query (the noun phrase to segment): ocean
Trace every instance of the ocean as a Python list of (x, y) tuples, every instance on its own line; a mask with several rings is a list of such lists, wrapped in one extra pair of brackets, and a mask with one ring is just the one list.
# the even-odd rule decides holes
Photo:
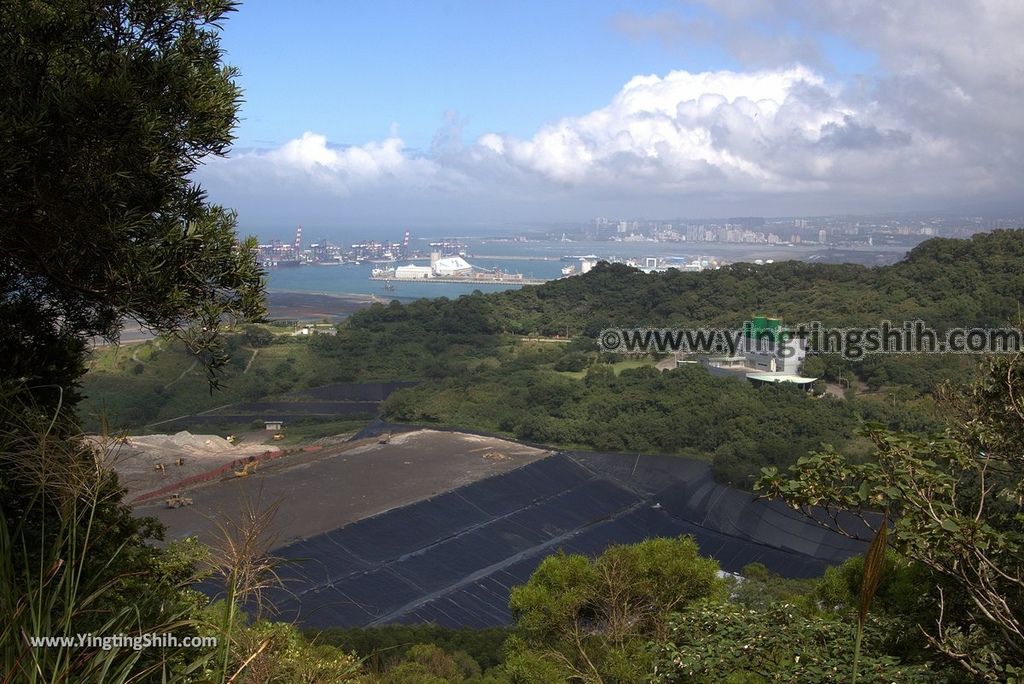
[[(905, 248), (887, 249), (844, 250), (845, 258), (829, 258), (829, 250), (818, 245), (781, 246), (777, 245), (714, 243), (590, 242), (517, 241), (489, 238), (465, 239), (469, 254), (466, 260), (477, 267), (521, 274), (529, 278), (559, 278), (566, 263), (559, 259), (564, 256), (596, 255), (600, 258), (640, 258), (650, 256), (671, 257), (689, 260), (704, 257), (732, 262), (772, 259), (776, 261), (818, 259), (826, 261), (843, 260), (859, 256), (870, 257), (886, 251), (886, 261), (893, 261), (905, 252)], [(311, 293), (335, 295), (369, 296), (406, 301), (419, 298), (456, 297), (475, 291), (494, 292), (522, 287), (507, 283), (479, 283), (465, 284), (392, 281), (393, 291), (384, 290), (385, 282), (369, 280), (372, 269), (383, 265), (366, 263), (358, 265), (304, 266), (269, 269), (268, 289), (273, 292)], [(390, 265), (401, 265), (409, 262), (400, 261)]]

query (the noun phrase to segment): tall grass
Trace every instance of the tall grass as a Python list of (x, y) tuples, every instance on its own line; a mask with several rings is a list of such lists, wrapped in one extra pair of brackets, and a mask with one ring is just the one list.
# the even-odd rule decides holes
[[(162, 551), (146, 545), (147, 525), (133, 519), (106, 459), (112, 439), (84, 439), (73, 421), (58, 410), (49, 415), (0, 395), (0, 684), (236, 684), (274, 681), (283, 684), (334, 684), (358, 680), (362, 666), (354, 656), (305, 642), (293, 626), (259, 621), (265, 612), (263, 591), (279, 583), (274, 560), (266, 554), (274, 541), (268, 534), (278, 506), (247, 502), (240, 516), (215, 519), (220, 539), (207, 552), (204, 563), (225, 582), (226, 600), (205, 608), (207, 600), (187, 589), (196, 579), (193, 554)], [(34, 642), (43, 637), (77, 637), (82, 633), (105, 639), (119, 634), (129, 638), (151, 635), (216, 636), (218, 645), (209, 648), (161, 647), (146, 648), (86, 646), (65, 642), (43, 647)]]
[(855, 637), (853, 661), (852, 684), (856, 684), (859, 673), (859, 665), (864, 631), (871, 604), (880, 586), (884, 574), (889, 522), (889, 514), (886, 510), (871, 543), (865, 554), (862, 579), (858, 600), (857, 627)]
[(190, 616), (183, 605), (145, 616), (131, 601), (118, 600), (118, 593), (126, 584), (139, 582), (137, 564), (126, 562), (137, 539), (109, 539), (103, 517), (120, 502), (121, 493), (88, 444), (75, 431), (73, 423), (59, 409), (48, 416), (7, 396), (0, 398), (0, 617), (0, 684), (122, 683), (151, 681), (182, 682), (203, 666), (203, 654), (191, 652), (191, 664), (171, 669), (168, 658), (178, 654), (121, 648), (82, 647), (76, 644), (32, 645), (40, 637), (75, 637), (86, 632), (97, 636), (177, 633), (190, 625)]
[(257, 620), (265, 610), (264, 591), (281, 583), (275, 569), (277, 561), (266, 553), (275, 542), (270, 535), (270, 527), (280, 505), (279, 500), (266, 507), (260, 505), (261, 497), (257, 496), (255, 500), (245, 497), (241, 518), (224, 517), (214, 521), (217, 529), (216, 538), (211, 548), (210, 560), (214, 573), (223, 583), (225, 591), (224, 602), (219, 606), (221, 613), (217, 627), (220, 640), (213, 680), (225, 684), (235, 681), (254, 659), (269, 647), (270, 639), (264, 639), (255, 643), (237, 638), (246, 616), (242, 613), (241, 606), (248, 606)]

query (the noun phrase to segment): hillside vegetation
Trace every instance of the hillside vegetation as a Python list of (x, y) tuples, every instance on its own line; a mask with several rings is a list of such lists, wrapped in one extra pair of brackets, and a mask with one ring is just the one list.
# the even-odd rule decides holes
[[(585, 275), (503, 293), (370, 306), (340, 325), (338, 336), (295, 337), (287, 329), (253, 325), (226, 340), (232, 357), (221, 376), (222, 391), (207, 392), (201, 365), (180, 344), (164, 340), (95, 353), (85, 381), (82, 414), (94, 429), (104, 416), (115, 429), (135, 428), (241, 401), (263, 399), (326, 383), (401, 379), (426, 380), (418, 387), (396, 393), (385, 405), (386, 416), (393, 420), (472, 428), (555, 445), (617, 451), (678, 453), (712, 458), (719, 479), (746, 486), (763, 466), (784, 466), (825, 442), (856, 458), (866, 447), (853, 433), (868, 420), (896, 429), (927, 433), (939, 428), (929, 395), (945, 380), (970, 378), (975, 359), (956, 355), (875, 355), (854, 363), (835, 356), (812, 357), (813, 373), (843, 388), (846, 398), (811, 398), (791, 387), (755, 388), (741, 382), (711, 378), (699, 367), (657, 373), (652, 361), (598, 353), (591, 335), (609, 325), (738, 326), (755, 312), (768, 312), (790, 322), (817, 320), (836, 327), (920, 318), (938, 329), (953, 326), (1000, 326), (1015, 322), (1018, 300), (1024, 297), (1024, 236), (1019, 232), (1001, 231), (964, 240), (935, 239), (922, 244), (896, 265), (881, 268), (789, 262), (759, 266), (743, 264), (701, 273), (645, 273), (620, 265), (602, 265)], [(578, 336), (565, 344), (531, 343), (521, 338), (568, 332)]]
[[(963, 379), (966, 360), (890, 359), (859, 364), (817, 358), (818, 371), (851, 387), (841, 399), (814, 398), (785, 387), (762, 389), (710, 379), (691, 368), (658, 373), (649, 359), (608, 358), (593, 349), (593, 334), (604, 325), (737, 325), (755, 312), (836, 324), (874, 324), (878, 318), (923, 318), (936, 327), (1015, 322), (1024, 280), (1022, 233), (999, 232), (965, 241), (931, 240), (894, 267), (879, 269), (787, 263), (758, 267), (742, 264), (711, 273), (644, 275), (621, 266), (604, 266), (585, 276), (509, 293), (376, 306), (355, 315), (333, 336), (297, 338), (259, 322), (265, 310), (265, 280), (254, 239), (237, 236), (235, 211), (210, 203), (193, 176), (198, 166), (228, 152), (243, 95), (220, 42), (223, 21), (237, 6), (229, 0), (64, 0), (0, 4), (1, 129), (0, 162), (0, 345), (6, 372), (0, 391), (0, 681), (33, 684), (446, 684), (666, 683), (1019, 682), (1024, 674), (1024, 354), (985, 360), (970, 388), (935, 393), (938, 415), (949, 425), (941, 439), (921, 435), (936, 426), (929, 396), (944, 375)], [(154, 519), (138, 517), (81, 424), (142, 428), (159, 420), (335, 381), (421, 379), (421, 386), (393, 396), (387, 411), (396, 418), (478, 425), (533, 438), (606, 448), (709, 453), (726, 479), (743, 480), (765, 463), (755, 488), (794, 507), (847, 512), (878, 525), (870, 551), (815, 581), (787, 583), (752, 565), (734, 582), (686, 536), (594, 550), (594, 557), (561, 553), (547, 557), (524, 585), (511, 589), (512, 629), (476, 635), (425, 629), (304, 635), (292, 624), (269, 622), (261, 601), (280, 579), (268, 536), (277, 505), (248, 504), (238, 523), (212, 513), (222, 538), (207, 548), (193, 537), (159, 545), (164, 530)], [(117, 337), (125, 319), (141, 320), (166, 337), (134, 347), (88, 352), (88, 340)], [(326, 415), (338, 430), (337, 415), (377, 403), (338, 400)], [(571, 343), (523, 342), (522, 336), (563, 334)], [(217, 602), (194, 590), (200, 582), (223, 589)], [(838, 443), (801, 456), (819, 439)], [(328, 399), (335, 387), (305, 394)], [(867, 418), (884, 423), (854, 431)]]

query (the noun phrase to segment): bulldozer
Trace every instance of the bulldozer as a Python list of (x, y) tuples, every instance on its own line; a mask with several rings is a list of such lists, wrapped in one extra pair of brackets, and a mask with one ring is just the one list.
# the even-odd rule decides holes
[(275, 441), (280, 441), (284, 439), (284, 435), (282, 432), (278, 432), (273, 435), (272, 440)]
[(184, 497), (181, 492), (176, 492), (165, 500), (166, 507), (170, 509), (174, 509), (193, 504), (193, 499), (191, 498)]
[(238, 440), (236, 436), (232, 434), (232, 435), (227, 435), (226, 440), (228, 443), (233, 445), (237, 443)]
[(234, 470), (234, 477), (246, 477), (255, 471), (257, 464), (255, 461), (251, 461), (244, 464), (243, 468), (239, 470)]

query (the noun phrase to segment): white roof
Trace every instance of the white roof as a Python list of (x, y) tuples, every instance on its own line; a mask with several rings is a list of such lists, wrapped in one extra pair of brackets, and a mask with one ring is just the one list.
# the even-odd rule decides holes
[(782, 382), (791, 382), (799, 384), (806, 384), (814, 382), (818, 378), (806, 377), (793, 374), (764, 372), (758, 373), (749, 373), (745, 376), (751, 380), (777, 383)]
[(438, 259), (434, 264), (434, 268), (438, 270), (455, 270), (472, 269), (471, 265), (462, 258), (457, 256)]

